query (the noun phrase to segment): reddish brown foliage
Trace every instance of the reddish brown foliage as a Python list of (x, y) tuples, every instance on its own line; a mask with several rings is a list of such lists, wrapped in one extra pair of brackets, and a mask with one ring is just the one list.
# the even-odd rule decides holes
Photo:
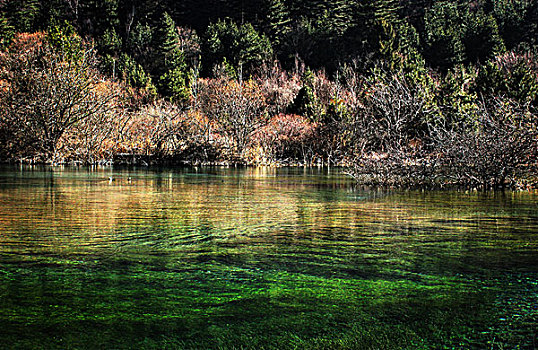
[(311, 123), (308, 119), (303, 116), (279, 114), (271, 119), (267, 125), (257, 131), (254, 137), (256, 141), (257, 149), (261, 154), (260, 161), (267, 163), (273, 163), (279, 160), (288, 160), (299, 161), (308, 164), (314, 160), (319, 126), (315, 123)]

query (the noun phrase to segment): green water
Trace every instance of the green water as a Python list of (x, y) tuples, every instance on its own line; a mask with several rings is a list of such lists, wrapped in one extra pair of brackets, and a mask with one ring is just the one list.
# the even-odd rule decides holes
[(204, 168), (156, 170), (78, 169), (69, 168), (5, 167), (0, 169), (0, 343), (3, 348), (44, 349), (411, 349), (536, 349), (538, 345), (538, 193), (391, 192), (353, 189), (350, 181), (340, 170), (251, 168), (247, 169)]

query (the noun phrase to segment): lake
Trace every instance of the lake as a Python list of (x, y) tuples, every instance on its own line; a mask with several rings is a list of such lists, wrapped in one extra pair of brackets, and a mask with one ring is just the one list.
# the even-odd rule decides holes
[(5, 166), (0, 169), (0, 338), (4, 348), (35, 349), (370, 349), (536, 349), (538, 345), (538, 193), (521, 192), (491, 193), (443, 191), (393, 191), (356, 188), (341, 169), (296, 168), (214, 168), (138, 169)]

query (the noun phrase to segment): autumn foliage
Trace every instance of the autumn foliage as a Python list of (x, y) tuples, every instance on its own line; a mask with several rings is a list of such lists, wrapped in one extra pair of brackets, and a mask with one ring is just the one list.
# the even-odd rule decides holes
[(305, 164), (312, 164), (318, 151), (319, 124), (310, 122), (308, 119), (302, 116), (294, 115), (279, 114), (270, 119), (268, 123), (257, 131), (254, 136), (254, 148), (257, 152), (255, 159), (261, 163), (272, 164), (279, 161), (297, 160)]
[[(357, 63), (342, 66), (334, 78), (329, 78), (324, 71), (311, 71), (299, 59), (293, 71), (283, 71), (278, 62), (266, 62), (248, 77), (238, 76), (225, 65), (217, 65), (211, 77), (202, 77), (193, 69), (180, 101), (150, 94), (146, 85), (134, 86), (123, 76), (113, 78), (104, 76), (99, 72), (100, 62), (93, 45), (71, 32), (54, 31), (17, 34), (0, 56), (0, 157), (4, 160), (34, 161), (56, 163), (94, 164), (98, 163), (179, 164), (346, 165), (357, 181), (368, 184), (402, 186), (439, 186), (450, 185), (494, 188), (519, 185), (522, 175), (535, 170), (538, 145), (537, 99), (538, 71), (534, 55), (511, 52), (497, 55), (482, 66), (471, 68), (460, 67), (442, 75), (400, 57), (399, 68), (391, 67), (380, 61), (369, 74), (361, 74)], [(192, 32), (184, 35), (192, 40)]]
[(0, 71), (3, 87), (0, 97), (0, 120), (5, 147), (4, 151), (7, 155), (32, 158), (57, 162), (61, 156), (58, 152), (62, 137), (74, 127), (103, 117), (112, 111), (115, 105), (116, 89), (102, 78), (96, 69), (95, 52), (75, 35), (58, 40), (51, 34), (38, 33), (34, 34), (20, 34), (15, 37), (12, 45), (0, 57)]

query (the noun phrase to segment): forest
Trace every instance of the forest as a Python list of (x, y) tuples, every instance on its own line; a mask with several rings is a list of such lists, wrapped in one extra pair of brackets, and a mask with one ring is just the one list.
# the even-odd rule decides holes
[(344, 165), (359, 183), (376, 185), (493, 188), (536, 186), (538, 144), (538, 2), (530, 0), (381, 0), (359, 1), (337, 0), (185, 0), (181, 1), (113, 0), (0, 0), (0, 160), (7, 162), (65, 164), (213, 164), (282, 165)]

